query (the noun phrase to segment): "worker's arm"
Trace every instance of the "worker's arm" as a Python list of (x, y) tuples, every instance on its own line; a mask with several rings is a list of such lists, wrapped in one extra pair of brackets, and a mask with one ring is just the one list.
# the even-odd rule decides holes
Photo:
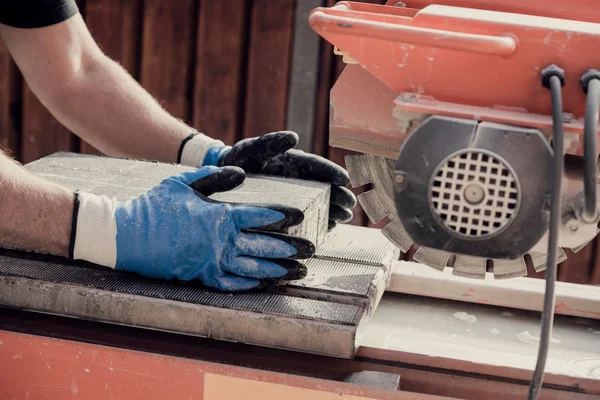
[(0, 34), (30, 88), (43, 104), (62, 124), (107, 155), (171, 162), (175, 162), (181, 142), (194, 130), (164, 110), (154, 98), (146, 91), (118, 64), (103, 54), (89, 32), (81, 16), (79, 12), (63, 22), (35, 29), (24, 29), (0, 24)]
[(13, 162), (10, 158), (0, 152), (0, 247), (16, 249), (26, 249), (41, 253), (63, 256), (67, 256), (70, 238), (73, 204), (73, 193), (60, 185), (54, 184), (32, 175)]
[[(168, 113), (122, 68), (103, 54), (91, 36), (80, 14), (76, 13), (62, 22), (35, 29), (24, 29), (0, 24), (0, 33), (33, 92), (61, 123), (107, 155), (181, 163), (188, 166), (221, 165), (239, 166), (249, 173), (256, 173), (319, 181), (332, 184), (329, 228), (340, 222), (348, 222), (352, 216), (350, 209), (356, 205), (356, 199), (350, 191), (343, 188), (349, 181), (346, 171), (326, 159), (297, 151), (288, 151), (297, 144), (298, 136), (290, 132), (278, 132), (237, 143), (231, 148), (205, 134), (190, 135), (194, 130)], [(62, 0), (55, 3), (74, 4), (72, 0)]]

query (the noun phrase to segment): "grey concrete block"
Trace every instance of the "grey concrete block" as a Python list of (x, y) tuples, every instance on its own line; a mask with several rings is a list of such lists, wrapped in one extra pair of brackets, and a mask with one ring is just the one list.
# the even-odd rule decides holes
[[(171, 164), (129, 160), (69, 153), (57, 153), (25, 165), (25, 168), (36, 175), (74, 190), (77, 189), (100, 195), (105, 195), (122, 201), (134, 198), (150, 189), (168, 177), (187, 171), (192, 171), (194, 168)], [(310, 240), (317, 246), (323, 242), (327, 233), (327, 225), (329, 206), (330, 186), (319, 182), (296, 180), (264, 176), (248, 175), (245, 181), (240, 187), (228, 192), (216, 193), (210, 197), (216, 200), (237, 203), (255, 203), (280, 204), (298, 208), (305, 213), (305, 220), (299, 225), (290, 229), (290, 234)]]

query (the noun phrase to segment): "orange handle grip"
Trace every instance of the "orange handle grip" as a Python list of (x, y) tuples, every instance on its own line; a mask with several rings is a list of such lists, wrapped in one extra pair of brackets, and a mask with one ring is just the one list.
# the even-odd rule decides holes
[(516, 49), (516, 42), (514, 38), (510, 37), (475, 34), (433, 29), (393, 23), (369, 20), (346, 16), (337, 15), (343, 7), (336, 7), (338, 13), (331, 14), (319, 9), (315, 10), (309, 17), (309, 25), (316, 31), (320, 33), (326, 33), (365, 37), (409, 44), (427, 46), (483, 54), (507, 57), (513, 54)]

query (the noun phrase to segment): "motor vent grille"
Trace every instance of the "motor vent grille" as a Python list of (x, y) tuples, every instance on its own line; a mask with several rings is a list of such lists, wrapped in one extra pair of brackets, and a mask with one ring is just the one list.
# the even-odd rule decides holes
[(489, 153), (480, 151), (466, 151), (453, 156), (442, 163), (434, 173), (429, 195), (430, 206), (444, 227), (453, 233), (463, 237), (472, 238), (478, 238), (492, 236), (502, 230), (513, 218), (517, 211), (520, 199), (517, 179), (511, 169), (502, 161)]

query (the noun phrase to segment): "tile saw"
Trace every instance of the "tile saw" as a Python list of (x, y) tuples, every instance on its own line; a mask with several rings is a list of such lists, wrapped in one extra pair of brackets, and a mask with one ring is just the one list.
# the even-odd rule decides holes
[[(550, 7), (548, 3), (487, 0), (418, 0), (374, 5), (347, 1), (314, 10), (308, 22), (349, 63), (331, 91), (330, 145), (363, 153), (346, 159), (353, 187), (373, 186), (358, 199), (372, 222), (391, 221), (383, 230), (345, 226), (322, 238), (316, 256), (307, 263), (313, 274), (303, 281), (262, 294), (247, 296), (224, 295), (116, 274), (87, 265), (70, 265), (61, 260), (5, 251), (0, 254), (0, 302), (8, 309), (0, 316), (2, 372), (35, 370), (46, 398), (64, 398), (64, 390), (75, 398), (111, 398), (108, 383), (137, 388), (128, 398), (160, 398), (161, 389), (182, 398), (235, 398), (255, 392), (273, 398), (313, 395), (317, 398), (377, 399), (414, 398), (525, 398), (531, 374), (516, 362), (496, 365), (482, 356), (445, 355), (424, 349), (447, 341), (423, 337), (444, 334), (418, 322), (426, 312), (433, 321), (466, 323), (489, 316), (499, 332), (519, 324), (521, 337), (542, 345), (549, 329), (536, 341), (523, 333), (537, 328), (535, 314), (503, 311), (520, 317), (518, 322), (491, 316), (495, 306), (465, 305), (392, 293), (390, 283), (404, 264), (397, 261), (400, 252), (414, 251), (414, 261), (460, 278), (510, 278), (516, 282), (531, 268), (550, 271), (566, 256), (562, 248), (580, 250), (597, 236), (597, 113), (600, 94), (600, 59), (591, 51), (600, 39), (600, 25), (592, 1), (580, 0)], [(590, 364), (582, 373), (563, 369), (550, 354), (542, 398), (592, 398), (600, 393), (597, 374), (600, 351), (593, 340), (600, 329), (595, 317), (556, 314), (556, 330), (563, 342), (554, 345), (562, 355)], [(58, 155), (39, 161), (62, 169), (54, 178), (67, 186), (89, 185), (79, 156)], [(125, 196), (138, 189), (146, 168), (172, 166), (132, 164), (114, 173), (131, 183), (104, 182), (95, 189)], [(474, 343), (459, 345), (448, 338), (447, 348), (486, 350)], [(545, 298), (553, 300), (554, 285), (549, 281)], [(419, 334), (399, 329), (418, 325)], [(214, 392), (218, 382), (226, 394)], [(504, 350), (517, 359), (517, 350)], [(473, 324), (462, 333), (470, 337)], [(159, 386), (148, 382), (163, 377)]]

